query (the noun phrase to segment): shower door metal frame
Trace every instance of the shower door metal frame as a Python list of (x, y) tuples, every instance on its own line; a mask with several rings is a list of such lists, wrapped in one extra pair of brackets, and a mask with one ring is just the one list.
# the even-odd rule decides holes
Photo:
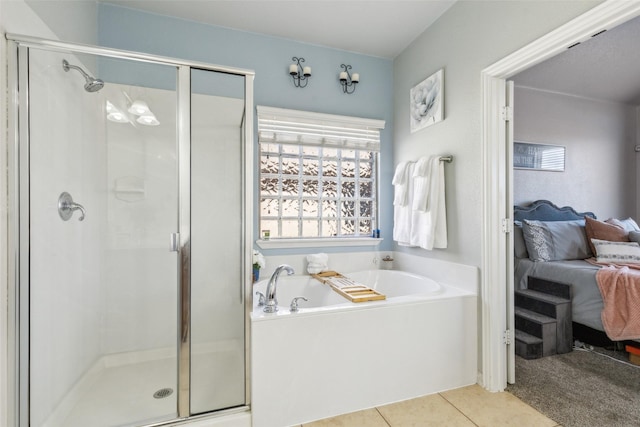
[[(29, 49), (34, 48), (63, 52), (80, 53), (177, 67), (177, 80), (178, 230), (179, 236), (177, 289), (178, 295), (178, 379), (178, 395), (176, 412), (179, 419), (202, 419), (220, 415), (247, 411), (250, 406), (250, 325), (252, 273), (251, 269), (253, 232), (252, 222), (253, 212), (253, 133), (253, 83), (255, 71), (115, 49), (63, 42), (22, 35), (5, 34), (8, 41), (9, 113), (8, 197), (9, 221), (8, 251), (9, 263), (9, 363), (16, 373), (8, 379), (8, 390), (14, 390), (14, 400), (8, 404), (15, 426), (29, 427), (29, 240), (29, 142), (29, 116), (28, 72)], [(244, 302), (245, 342), (245, 404), (239, 407), (191, 416), (190, 407), (190, 372), (191, 350), (190, 298), (191, 284), (190, 270), (191, 260), (190, 248), (191, 182), (190, 154), (191, 140), (191, 69), (224, 73), (244, 77), (244, 110), (241, 140), (242, 178), (242, 225), (241, 238), (244, 244), (240, 256), (242, 265), (240, 295)], [(148, 427), (176, 423), (176, 419), (147, 425)]]

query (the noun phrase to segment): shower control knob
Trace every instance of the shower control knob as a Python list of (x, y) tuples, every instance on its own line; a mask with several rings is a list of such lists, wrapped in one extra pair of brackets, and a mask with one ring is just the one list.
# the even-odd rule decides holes
[(81, 214), (78, 220), (82, 222), (85, 218), (86, 213), (85, 208), (81, 205), (74, 202), (72, 197), (68, 192), (64, 192), (59, 196), (58, 203), (58, 209), (59, 215), (63, 221), (68, 221), (73, 215), (73, 211), (80, 210)]

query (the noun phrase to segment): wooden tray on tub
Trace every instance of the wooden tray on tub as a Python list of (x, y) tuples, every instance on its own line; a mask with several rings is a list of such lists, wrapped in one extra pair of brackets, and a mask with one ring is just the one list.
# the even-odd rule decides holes
[(355, 281), (335, 271), (327, 271), (316, 274), (312, 274), (311, 276), (323, 283), (328, 285), (337, 293), (353, 302), (363, 302), (381, 300), (385, 300), (386, 296), (379, 292)]

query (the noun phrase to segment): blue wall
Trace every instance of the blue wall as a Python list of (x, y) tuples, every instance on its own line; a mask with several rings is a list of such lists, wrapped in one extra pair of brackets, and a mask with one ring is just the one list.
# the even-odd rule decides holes
[[(392, 195), (393, 157), (392, 145), (393, 125), (393, 62), (390, 60), (273, 37), (208, 25), (101, 3), (98, 14), (98, 44), (102, 46), (254, 70), (256, 74), (254, 85), (254, 105), (260, 105), (386, 120), (386, 126), (381, 135), (382, 146), (380, 176), (380, 229), (384, 241), (380, 246), (381, 250), (391, 250), (393, 217)], [(306, 58), (305, 65), (312, 67), (312, 76), (307, 87), (303, 89), (294, 87), (287, 71), (293, 56)], [(360, 83), (353, 95), (343, 94), (337, 77), (342, 63), (353, 65), (353, 71), (360, 73)], [(268, 255), (315, 251), (311, 249), (298, 251), (288, 250), (268, 250)], [(257, 236), (257, 212), (256, 208), (254, 230)], [(324, 252), (338, 252), (343, 250), (325, 248)]]

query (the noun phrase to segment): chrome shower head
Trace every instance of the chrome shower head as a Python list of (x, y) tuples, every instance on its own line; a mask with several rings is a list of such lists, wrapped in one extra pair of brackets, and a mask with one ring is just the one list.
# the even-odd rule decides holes
[(85, 83), (84, 87), (87, 92), (96, 92), (98, 91), (104, 87), (104, 82), (100, 79), (94, 78), (94, 79)]
[(64, 71), (67, 72), (71, 69), (75, 69), (81, 73), (85, 79), (85, 83), (84, 87), (87, 92), (94, 92), (98, 91), (104, 87), (104, 81), (100, 79), (95, 78), (86, 73), (83, 69), (77, 66), (69, 64), (67, 60), (63, 59), (62, 64)]

